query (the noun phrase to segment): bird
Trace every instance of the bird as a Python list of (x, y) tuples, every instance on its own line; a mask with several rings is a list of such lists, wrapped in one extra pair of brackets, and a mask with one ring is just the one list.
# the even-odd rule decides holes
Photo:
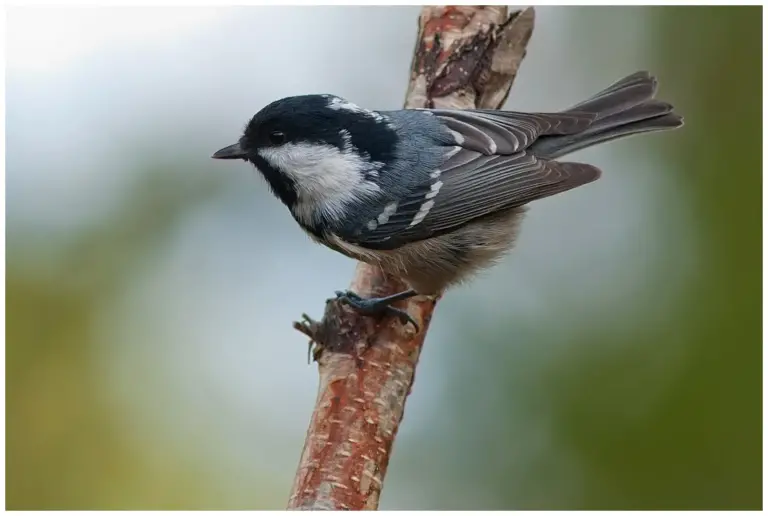
[(313, 240), (348, 257), (374, 265), (406, 282), (408, 290), (389, 296), (365, 298), (350, 290), (336, 292), (337, 298), (365, 315), (390, 314), (419, 328), (407, 312), (392, 306), (395, 302), (418, 295), (437, 296), (497, 263), (514, 245), (529, 203), (596, 181), (602, 170), (590, 164), (561, 160), (564, 156), (591, 146), (642, 133), (669, 130), (683, 126), (683, 117), (676, 113), (672, 105), (655, 99), (659, 81), (646, 71), (639, 71), (616, 82), (584, 101), (564, 110), (545, 113), (479, 109), (422, 108), (379, 111), (364, 108), (333, 94), (314, 94), (286, 97), (266, 105), (251, 118), (238, 141), (213, 153), (214, 159), (241, 159), (254, 165), (267, 182), (271, 191), (289, 210), (296, 222)]

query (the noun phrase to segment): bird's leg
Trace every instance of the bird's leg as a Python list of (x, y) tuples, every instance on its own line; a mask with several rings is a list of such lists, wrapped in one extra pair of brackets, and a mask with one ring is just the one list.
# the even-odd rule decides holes
[(385, 314), (397, 316), (403, 324), (411, 323), (418, 333), (419, 328), (414, 319), (405, 311), (391, 306), (392, 303), (413, 297), (419, 294), (415, 290), (411, 289), (389, 296), (377, 298), (363, 298), (351, 291), (336, 291), (336, 298), (349, 305), (364, 315), (374, 315)]

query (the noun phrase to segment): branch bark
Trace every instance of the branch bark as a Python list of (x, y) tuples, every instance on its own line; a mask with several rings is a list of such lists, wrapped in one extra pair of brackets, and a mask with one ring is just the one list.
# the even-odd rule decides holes
[[(319, 510), (376, 509), (394, 441), (414, 378), (416, 366), (437, 300), (421, 296), (400, 303), (419, 324), (421, 332), (390, 318), (378, 320), (360, 315), (334, 300), (327, 301), (323, 320), (317, 323), (305, 315), (304, 321), (293, 325), (309, 337), (320, 372), (319, 391), (288, 505), (289, 509)], [(534, 10), (529, 8), (507, 15), (507, 8), (500, 6), (428, 6), (421, 10), (419, 29), (405, 104), (405, 108), (473, 108), (498, 109), (505, 102), (533, 30)], [(364, 297), (389, 295), (406, 289), (401, 280), (384, 274), (378, 267), (359, 263), (350, 289)]]

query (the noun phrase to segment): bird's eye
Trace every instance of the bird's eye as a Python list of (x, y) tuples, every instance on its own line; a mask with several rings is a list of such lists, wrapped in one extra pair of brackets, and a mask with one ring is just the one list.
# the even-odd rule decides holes
[(273, 131), (269, 133), (269, 140), (271, 144), (276, 145), (282, 144), (286, 142), (286, 137), (284, 133), (280, 131)]

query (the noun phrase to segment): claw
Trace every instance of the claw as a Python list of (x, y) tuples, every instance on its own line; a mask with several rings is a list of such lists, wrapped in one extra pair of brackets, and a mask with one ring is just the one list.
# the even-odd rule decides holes
[(410, 322), (418, 334), (419, 330), (420, 331), (419, 327), (414, 318), (413, 318), (404, 310), (389, 306), (387, 308), (387, 312), (397, 317), (403, 325), (407, 325)]

